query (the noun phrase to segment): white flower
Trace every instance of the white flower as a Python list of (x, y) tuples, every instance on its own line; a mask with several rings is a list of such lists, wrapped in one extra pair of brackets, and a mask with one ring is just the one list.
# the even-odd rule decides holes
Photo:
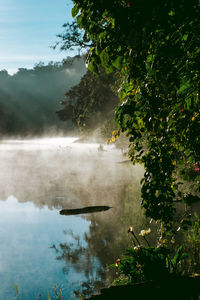
[(128, 229), (127, 233), (133, 232), (133, 227), (130, 226)]

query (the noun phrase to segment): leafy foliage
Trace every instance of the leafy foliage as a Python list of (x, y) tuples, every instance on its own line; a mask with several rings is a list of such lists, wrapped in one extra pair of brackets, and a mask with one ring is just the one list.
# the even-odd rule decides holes
[[(169, 249), (165, 246), (161, 245), (156, 247), (151, 247), (148, 241), (145, 236), (151, 232), (151, 229), (146, 230), (142, 230), (139, 235), (143, 237), (147, 243), (148, 247), (141, 246), (141, 244), (137, 237), (133, 231), (131, 226), (127, 232), (132, 234), (134, 239), (133, 243), (136, 247), (131, 247), (127, 249), (122, 259), (117, 259), (114, 265), (111, 265), (112, 268), (117, 268), (119, 277), (115, 280), (115, 284), (119, 285), (124, 284), (132, 284), (136, 282), (142, 282), (152, 280), (158, 283), (167, 280), (172, 275), (182, 275), (187, 273), (182, 267), (188, 257), (192, 257), (191, 253), (191, 249), (188, 247), (184, 247), (181, 245), (175, 249)], [(186, 248), (189, 252), (185, 252)], [(189, 268), (187, 268), (188, 273), (189, 272)], [(134, 243), (137, 242), (137, 245)]]
[(83, 76), (79, 84), (71, 88), (66, 94), (66, 98), (61, 103), (63, 107), (61, 110), (57, 111), (57, 113), (61, 120), (66, 121), (71, 119), (74, 125), (81, 130), (89, 130), (97, 128), (98, 126), (102, 126), (103, 122), (109, 119), (112, 119), (114, 114), (114, 109), (120, 100), (117, 97), (114, 93), (111, 87), (114, 81), (112, 74), (107, 74), (101, 69), (99, 76), (89, 71)]
[(136, 247), (135, 249), (131, 248), (127, 249), (125, 254), (125, 258), (124, 258), (114, 265), (118, 268), (119, 272), (124, 275), (127, 279), (127, 283), (131, 283), (148, 280), (161, 280), (161, 276), (166, 278), (168, 271), (166, 264), (166, 258), (169, 253), (167, 249), (163, 247), (158, 248), (142, 247)]
[(74, 0), (73, 14), (79, 27), (90, 39), (94, 45), (90, 50), (88, 57), (90, 71), (98, 72), (99, 65), (103, 66), (108, 73), (115, 71), (119, 74), (118, 90), (121, 103), (116, 110), (116, 120), (121, 131), (127, 134), (131, 143), (131, 156), (133, 163), (140, 162), (145, 165), (145, 173), (142, 182), (142, 205), (146, 210), (146, 215), (169, 224), (173, 218), (174, 208), (173, 200), (184, 198), (178, 179), (180, 175), (183, 180), (190, 181), (190, 176), (185, 172), (187, 168), (193, 169), (192, 195), (199, 192), (200, 143), (199, 130), (200, 126), (199, 78), (200, 28), (199, 18), (200, 14), (200, 3), (196, 0), (168, 0), (163, 2), (157, 0), (151, 1), (143, 0), (121, 1), (117, 0), (111, 1)]

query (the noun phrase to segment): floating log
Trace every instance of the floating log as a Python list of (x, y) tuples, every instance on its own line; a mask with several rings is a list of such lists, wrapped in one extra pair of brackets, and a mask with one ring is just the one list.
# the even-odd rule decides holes
[(128, 159), (129, 160), (125, 160), (117, 162), (117, 164), (130, 164), (131, 163), (132, 165), (132, 161)]
[(90, 207), (86, 207), (74, 209), (62, 209), (60, 212), (61, 215), (71, 215), (82, 214), (98, 212), (109, 210), (112, 207), (106, 206), (88, 206)]

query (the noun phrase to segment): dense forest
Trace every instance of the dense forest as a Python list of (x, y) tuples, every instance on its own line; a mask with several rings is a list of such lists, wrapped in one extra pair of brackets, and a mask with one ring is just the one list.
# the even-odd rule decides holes
[(67, 90), (68, 90), (74, 85), (78, 84), (81, 78), (86, 73), (85, 61), (79, 56), (72, 58), (69, 57), (61, 63), (55, 63), (51, 62), (46, 65), (42, 62), (37, 64), (33, 69), (19, 69), (17, 73), (11, 76), (6, 70), (0, 71), (0, 134), (8, 136), (16, 135), (23, 136), (28, 135), (53, 134), (60, 131), (61, 132), (75, 128), (71, 122), (64, 124), (60, 121), (55, 112), (59, 108), (59, 104)]

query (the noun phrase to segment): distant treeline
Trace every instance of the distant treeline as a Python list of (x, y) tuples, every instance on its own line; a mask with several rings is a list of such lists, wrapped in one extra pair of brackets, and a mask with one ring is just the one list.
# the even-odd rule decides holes
[(72, 86), (77, 85), (80, 81), (81, 77), (85, 74), (86, 70), (85, 64), (82, 58), (77, 56), (73, 58), (68, 58), (61, 63), (56, 63), (50, 62), (47, 66), (43, 63), (39, 63), (32, 69), (19, 69), (17, 73), (11, 76), (6, 70), (0, 71), (0, 135), (27, 135), (31, 134), (36, 135), (52, 131), (55, 129), (56, 131), (68, 129), (72, 129), (73, 125), (71, 121), (69, 121), (65, 124), (61, 122), (55, 112), (59, 109), (59, 103), (65, 94)]

